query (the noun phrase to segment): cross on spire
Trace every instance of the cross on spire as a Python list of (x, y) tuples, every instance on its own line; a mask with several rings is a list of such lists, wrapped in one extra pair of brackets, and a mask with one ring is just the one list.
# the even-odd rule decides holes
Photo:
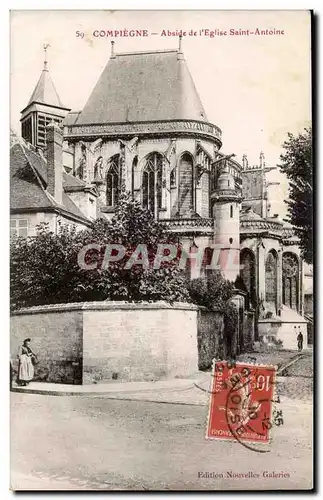
[(50, 48), (50, 44), (46, 43), (43, 45), (44, 53), (44, 70), (47, 70), (47, 50), (49, 46)]

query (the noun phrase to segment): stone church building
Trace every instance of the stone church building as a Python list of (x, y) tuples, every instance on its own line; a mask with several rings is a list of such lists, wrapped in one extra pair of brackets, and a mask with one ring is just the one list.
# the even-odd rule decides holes
[[(210, 123), (193, 81), (180, 44), (178, 50), (115, 53), (112, 41), (110, 58), (82, 111), (73, 112), (61, 102), (50, 76), (46, 60), (40, 78), (27, 105), (21, 113), (21, 139), (13, 134), (11, 150), (11, 229), (13, 234), (32, 235), (38, 222), (47, 221), (55, 231), (62, 224), (74, 224), (81, 228), (88, 227), (96, 217), (112, 218), (117, 204), (121, 184), (171, 230), (177, 233), (186, 249), (197, 251), (220, 243), (223, 252), (230, 252), (241, 267), (239, 281), (243, 292), (245, 310), (255, 311), (257, 335), (270, 343), (280, 338), (284, 347), (296, 348), (296, 332), (302, 331), (306, 342), (307, 323), (304, 317), (304, 269), (297, 240), (291, 227), (269, 211), (267, 172), (277, 167), (267, 166), (262, 152), (257, 166), (250, 166), (245, 155), (239, 163), (233, 153), (227, 154), (222, 150), (222, 131), (216, 124)], [(224, 269), (225, 276), (234, 282), (240, 270)], [(192, 278), (207, 271), (193, 269)]]

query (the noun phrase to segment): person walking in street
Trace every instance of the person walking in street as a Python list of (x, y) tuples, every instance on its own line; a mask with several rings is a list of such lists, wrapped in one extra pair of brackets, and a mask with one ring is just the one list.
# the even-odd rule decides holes
[(303, 335), (300, 330), (297, 337), (298, 347), (298, 351), (301, 352), (303, 348)]
[(18, 354), (18, 375), (17, 384), (24, 386), (28, 385), (31, 380), (33, 379), (34, 375), (34, 367), (33, 363), (37, 358), (30, 347), (31, 338), (26, 338), (21, 346), (20, 346)]

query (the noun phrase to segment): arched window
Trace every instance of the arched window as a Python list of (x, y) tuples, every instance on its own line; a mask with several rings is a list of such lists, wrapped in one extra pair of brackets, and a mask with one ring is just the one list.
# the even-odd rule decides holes
[(193, 159), (191, 155), (187, 153), (184, 153), (181, 158), (179, 164), (179, 192), (178, 199), (179, 214), (182, 216), (190, 216), (191, 211), (194, 210), (193, 187)]
[(76, 175), (79, 179), (83, 180), (85, 176), (86, 167), (87, 161), (87, 154), (86, 147), (83, 143), (81, 146), (81, 157), (79, 161), (79, 163), (76, 170)]
[(271, 250), (268, 254), (265, 265), (265, 280), (266, 298), (266, 302), (273, 304), (277, 312), (277, 255), (275, 251)]
[(120, 155), (118, 154), (109, 159), (106, 177), (106, 194), (107, 206), (114, 207), (117, 205), (119, 197), (120, 185)]
[(233, 218), (233, 205), (230, 205), (230, 218)]
[(248, 293), (248, 302), (251, 307), (255, 307), (256, 303), (256, 262), (254, 253), (248, 249), (242, 249), (240, 253), (240, 276), (243, 282), (244, 288)]
[(157, 153), (153, 153), (148, 156), (145, 166), (144, 164), (142, 179), (142, 201), (143, 207), (147, 208), (153, 213), (157, 216), (157, 210), (161, 208), (162, 202), (162, 170), (163, 160), (162, 155)]
[(283, 304), (292, 309), (298, 311), (299, 307), (299, 294), (298, 290), (299, 280), (299, 267), (298, 260), (296, 255), (290, 252), (283, 253), (282, 266), (282, 276), (283, 300)]
[(134, 192), (135, 180), (135, 172), (137, 168), (138, 162), (138, 156), (135, 156), (132, 163), (131, 181), (131, 189), (132, 193)]
[(170, 175), (170, 187), (176, 187), (177, 181), (177, 168), (176, 166), (171, 170)]

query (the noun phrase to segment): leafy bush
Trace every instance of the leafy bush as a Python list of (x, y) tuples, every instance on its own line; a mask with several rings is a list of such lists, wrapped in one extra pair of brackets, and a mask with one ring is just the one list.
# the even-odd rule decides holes
[[(150, 261), (155, 254), (158, 243), (177, 244), (177, 238), (166, 230), (162, 224), (156, 221), (151, 213), (145, 209), (128, 194), (123, 191), (119, 205), (112, 220), (99, 219), (94, 222), (92, 228), (79, 232), (63, 227), (55, 234), (49, 230), (46, 224), (39, 225), (37, 237), (15, 238), (11, 243), (11, 304), (13, 309), (35, 305), (101, 300), (153, 301), (164, 300), (171, 303), (175, 301), (191, 301), (186, 285), (186, 279), (177, 264), (177, 259), (162, 266), (157, 271), (151, 268), (145, 269), (140, 264), (124, 270), (124, 262), (139, 244), (148, 245)], [(113, 262), (105, 269), (99, 265), (97, 269), (84, 270), (79, 267), (77, 259), (80, 250), (89, 243), (95, 243), (103, 247), (101, 252), (88, 252), (86, 262), (103, 261), (105, 244), (121, 244), (127, 248), (126, 254), (123, 260)]]
[(196, 278), (189, 283), (189, 291), (192, 299), (196, 304), (207, 307), (210, 310), (214, 310), (222, 312), (227, 308), (227, 305), (233, 294), (234, 288), (234, 284), (224, 278), (220, 271), (216, 271), (206, 277)]
[(239, 319), (237, 307), (231, 301), (235, 287), (233, 283), (225, 279), (219, 270), (205, 277), (198, 278), (191, 281), (188, 286), (189, 291), (192, 301), (198, 305), (203, 306), (212, 311), (217, 311), (223, 313), (224, 321), (224, 336), (221, 357), (228, 358), (235, 357), (237, 349), (237, 328)]

